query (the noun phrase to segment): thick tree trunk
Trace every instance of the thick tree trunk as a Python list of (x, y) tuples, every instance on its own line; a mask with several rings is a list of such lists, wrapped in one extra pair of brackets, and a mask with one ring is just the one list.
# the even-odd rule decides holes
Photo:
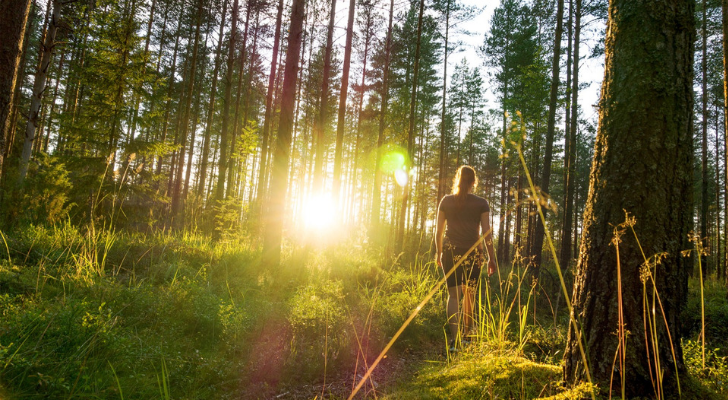
[[(569, 330), (564, 369), (566, 382), (584, 379), (587, 372), (581, 353), (584, 349), (591, 378), (606, 394), (613, 376), (615, 389), (625, 382), (627, 398), (659, 396), (676, 390), (676, 368), (684, 373), (685, 367), (681, 350), (680, 313), (687, 299), (687, 273), (691, 260), (681, 256), (681, 251), (691, 248), (687, 238), (692, 219), (693, 141), (693, 62), (695, 33), (694, 0), (673, 0), (662, 2), (612, 0), (609, 5), (609, 20), (607, 24), (605, 74), (600, 105), (600, 119), (594, 152), (587, 205), (584, 216), (582, 241), (574, 284), (572, 323)], [(623, 233), (615, 249), (615, 228), (625, 221), (625, 210), (634, 218), (638, 244), (630, 228), (619, 228)], [(641, 251), (654, 260), (646, 266)], [(628, 335), (614, 335), (621, 326)], [(659, 371), (654, 367), (659, 358)], [(645, 326), (653, 327), (645, 333)]]
[[(413, 77), (410, 104), (408, 136), (406, 145), (408, 153), (408, 159), (404, 166), (404, 170), (409, 178), (409, 172), (414, 161), (415, 129), (415, 117), (419, 69), (424, 5), (424, 0), (420, 0), (419, 12), (417, 30), (417, 34), (413, 72)], [(408, 206), (410, 187), (410, 178), (403, 186), (403, 193), (399, 221), (395, 243), (395, 248), (396, 252), (402, 251), (404, 246), (405, 226), (406, 217)]]
[[(541, 179), (541, 191), (547, 194), (549, 193), (554, 134), (555, 128), (555, 120), (556, 110), (558, 106), (558, 88), (560, 81), (560, 62), (561, 44), (563, 29), (563, 16), (564, 0), (557, 0), (556, 25), (552, 64), (552, 72), (549, 107), (543, 168), (543, 173)], [(540, 218), (536, 218), (535, 234), (533, 252), (533, 273), (538, 275), (538, 269), (541, 265), (542, 251), (545, 229)]]
[(296, 85), (302, 35), (303, 31), (302, 27), (304, 16), (306, 0), (293, 0), (291, 16), (281, 101), (281, 108), (278, 135), (277, 135), (272, 169), (268, 218), (263, 248), (263, 255), (264, 263), (270, 268), (277, 268), (280, 263), (280, 258), (285, 206), (286, 204), (289, 158), (295, 101)]

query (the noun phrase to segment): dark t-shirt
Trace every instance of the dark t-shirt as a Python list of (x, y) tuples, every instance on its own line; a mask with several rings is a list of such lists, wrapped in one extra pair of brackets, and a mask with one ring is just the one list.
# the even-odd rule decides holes
[(469, 193), (464, 199), (460, 200), (454, 195), (447, 195), (440, 201), (439, 210), (445, 213), (446, 225), (445, 237), (447, 242), (456, 247), (462, 247), (469, 248), (478, 240), (480, 227), (481, 214), (490, 211), (487, 200), (478, 196)]

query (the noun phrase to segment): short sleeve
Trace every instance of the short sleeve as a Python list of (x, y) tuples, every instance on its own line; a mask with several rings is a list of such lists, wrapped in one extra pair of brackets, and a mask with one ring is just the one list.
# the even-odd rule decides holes
[(481, 206), (481, 210), (480, 213), (482, 214), (488, 212), (490, 212), (490, 209), (489, 204), (487, 200), (483, 199)]

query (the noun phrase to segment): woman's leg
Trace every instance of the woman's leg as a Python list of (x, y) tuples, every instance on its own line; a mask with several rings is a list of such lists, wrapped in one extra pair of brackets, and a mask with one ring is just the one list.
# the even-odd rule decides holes
[(474, 300), (475, 290), (467, 285), (462, 285), (462, 293), (463, 303), (462, 307), (463, 319), (463, 335), (467, 334), (473, 322), (473, 316)]
[(458, 312), (459, 300), (461, 295), (461, 291), (460, 286), (454, 286), (452, 287), (448, 287), (447, 314), (448, 318), (448, 323), (450, 331), (451, 336), (451, 340), (455, 340), (457, 338), (459, 321), (460, 319)]

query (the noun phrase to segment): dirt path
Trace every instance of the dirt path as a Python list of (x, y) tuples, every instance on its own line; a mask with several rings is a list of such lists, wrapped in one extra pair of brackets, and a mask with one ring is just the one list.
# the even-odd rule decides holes
[[(445, 358), (438, 347), (434, 345), (427, 348), (407, 349), (396, 351), (392, 350), (379, 364), (368, 381), (357, 394), (356, 399), (362, 399), (377, 398), (388, 392), (400, 382), (412, 376), (426, 360), (435, 360), (445, 362)], [(325, 387), (323, 381), (299, 386), (286, 388), (271, 396), (266, 399), (279, 399), (310, 400), (315, 398), (322, 399), (346, 399), (366, 371), (363, 366), (359, 366), (355, 382), (353, 371), (353, 364), (349, 369), (327, 374)]]

